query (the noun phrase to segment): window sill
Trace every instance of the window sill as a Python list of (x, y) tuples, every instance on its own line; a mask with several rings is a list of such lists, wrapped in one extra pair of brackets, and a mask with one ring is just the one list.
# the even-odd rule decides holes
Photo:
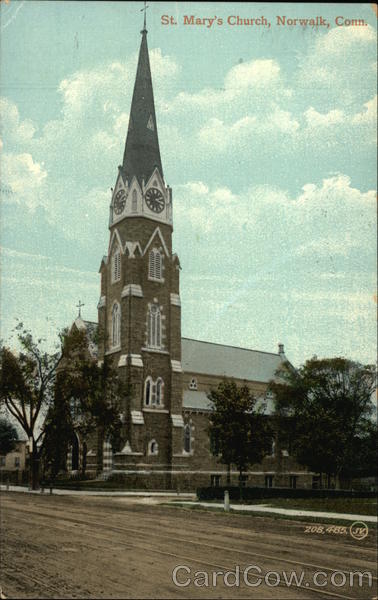
[(162, 279), (155, 278), (148, 276), (148, 280), (154, 282), (161, 283), (165, 283), (165, 279), (162, 278)]
[(145, 352), (162, 354), (169, 355), (169, 353), (168, 351), (156, 348), (148, 347), (143, 347), (142, 346), (141, 351), (145, 351)]
[(169, 414), (169, 410), (167, 409), (162, 408), (158, 407), (156, 408), (147, 406), (142, 409), (143, 412), (156, 413), (156, 412), (165, 414)]
[(121, 350), (121, 345), (114, 347), (110, 349), (105, 352), (105, 355), (109, 355), (114, 353), (122, 351)]

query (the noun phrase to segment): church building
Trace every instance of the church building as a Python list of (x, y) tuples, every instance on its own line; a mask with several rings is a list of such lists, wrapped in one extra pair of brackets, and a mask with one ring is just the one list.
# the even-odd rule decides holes
[[(174, 192), (165, 181), (159, 146), (157, 124), (147, 42), (147, 33), (145, 25), (142, 36), (126, 141), (122, 164), (118, 168), (110, 205), (108, 253), (100, 261), (101, 289), (98, 307), (98, 324), (77, 318), (73, 326), (86, 331), (91, 354), (100, 361), (112, 360), (123, 379), (131, 383), (132, 395), (121, 408), (124, 446), (116, 452), (106, 440), (102, 453), (103, 478), (117, 475), (124, 478), (126, 487), (192, 489), (199, 485), (222, 485), (226, 483), (226, 468), (211, 454), (208, 427), (211, 408), (206, 394), (225, 377), (232, 378), (239, 384), (246, 383), (255, 396), (265, 401), (268, 414), (272, 409), (272, 400), (267, 393), (267, 387), (281, 363), (286, 360), (283, 345), (279, 345), (277, 354), (228, 346), (181, 337), (180, 262), (172, 247)], [(311, 486), (312, 475), (296, 465), (286, 448), (275, 447), (273, 442), (271, 454), (245, 474), (248, 484), (272, 486)], [(69, 470), (79, 468), (81, 442), (78, 438), (68, 460)], [(88, 469), (95, 465), (98, 449), (93, 442), (93, 448), (88, 444)], [(101, 332), (101, 342), (95, 343), (97, 327)], [(238, 482), (238, 474), (235, 470), (232, 474), (233, 484)]]

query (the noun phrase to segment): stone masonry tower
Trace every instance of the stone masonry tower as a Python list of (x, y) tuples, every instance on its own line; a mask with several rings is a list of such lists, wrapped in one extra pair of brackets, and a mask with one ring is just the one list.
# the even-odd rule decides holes
[(147, 29), (143, 29), (123, 162), (119, 167), (110, 205), (108, 254), (101, 262), (101, 295), (98, 307), (101, 341), (99, 349), (99, 360), (113, 360), (124, 380), (130, 382), (132, 391), (131, 398), (125, 399), (122, 407), (123, 433), (123, 449), (115, 454), (108, 446), (104, 453), (104, 470), (121, 470), (133, 475), (136, 483), (140, 480), (139, 473), (147, 469), (155, 475), (149, 485), (169, 486), (173, 457), (182, 454), (183, 444), (181, 342), (181, 315), (179, 289), (179, 261), (177, 255), (172, 253), (172, 189), (165, 183), (160, 154), (147, 40)]

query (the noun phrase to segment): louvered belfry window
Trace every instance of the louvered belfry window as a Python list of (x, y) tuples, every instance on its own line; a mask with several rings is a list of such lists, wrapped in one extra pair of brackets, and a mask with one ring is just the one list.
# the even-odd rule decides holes
[(161, 252), (157, 249), (152, 249), (149, 254), (149, 279), (160, 281), (162, 280), (162, 257)]

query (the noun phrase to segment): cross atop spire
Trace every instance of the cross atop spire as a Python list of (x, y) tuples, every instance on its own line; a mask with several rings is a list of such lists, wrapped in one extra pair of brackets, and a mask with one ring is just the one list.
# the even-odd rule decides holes
[(146, 184), (156, 167), (163, 176), (157, 129), (152, 82), (147, 42), (146, 15), (147, 6), (145, 1), (144, 12), (144, 26), (140, 48), (137, 70), (131, 106), (128, 130), (122, 166), (123, 173), (130, 182), (135, 175), (141, 186), (143, 178)]
[(140, 10), (142, 11), (140, 12), (144, 12), (144, 23), (143, 30), (141, 31), (142, 35), (143, 33), (147, 33), (146, 26), (146, 13), (148, 6), (146, 4), (146, 0), (144, 2), (144, 8)]
[(81, 316), (81, 308), (86, 304), (82, 303), (81, 304), (81, 300), (79, 300), (78, 305), (75, 306), (78, 308), (78, 318), (82, 317)]

